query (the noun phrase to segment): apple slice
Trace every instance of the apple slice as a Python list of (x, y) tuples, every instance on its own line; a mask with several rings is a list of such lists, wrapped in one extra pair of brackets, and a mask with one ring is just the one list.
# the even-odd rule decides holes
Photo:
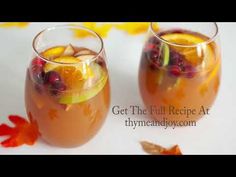
[(91, 53), (91, 51), (89, 50), (83, 49), (85, 50), (81, 50), (77, 52), (74, 56), (79, 57), (77, 56), (84, 55), (90, 55)]
[[(75, 58), (80, 59), (78, 60), (85, 62), (82, 64), (84, 69), (85, 67), (86, 69), (81, 70), (84, 76), (84, 79), (87, 79), (94, 76), (93, 72), (89, 66), (88, 65), (92, 66), (93, 64), (88, 61), (96, 56), (94, 55), (82, 55), (78, 57)], [(89, 63), (91, 64), (88, 64)]]
[(170, 50), (168, 45), (167, 44), (163, 44), (161, 47), (161, 51), (162, 51), (164, 56), (163, 59), (163, 66), (167, 66), (169, 64), (170, 56)]
[[(163, 54), (163, 64), (162, 66), (164, 67), (169, 65), (170, 57), (170, 50), (168, 45), (167, 44), (163, 44), (161, 47), (161, 51)], [(158, 85), (161, 85), (162, 84), (165, 73), (166, 72), (162, 70), (164, 69), (162, 69), (158, 71), (157, 75), (157, 79), (156, 81)]]
[(95, 55), (82, 55), (75, 58), (79, 59), (81, 61), (87, 61), (95, 57)]
[(67, 45), (62, 55), (63, 56), (73, 56), (75, 52), (74, 47), (70, 44), (68, 45)]
[(75, 51), (72, 45), (70, 43), (65, 49), (62, 55), (63, 56), (73, 56), (75, 52)]

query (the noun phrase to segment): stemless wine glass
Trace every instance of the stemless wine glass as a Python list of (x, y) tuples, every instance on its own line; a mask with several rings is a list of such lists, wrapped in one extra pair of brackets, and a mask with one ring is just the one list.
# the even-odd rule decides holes
[(220, 48), (217, 23), (151, 23), (146, 42), (143, 49), (141, 59), (139, 70), (139, 85), (140, 91), (143, 101), (153, 119), (159, 120), (176, 121), (196, 121), (204, 115), (209, 114), (209, 109), (213, 103), (216, 97), (220, 83), (221, 67)]
[(25, 89), (25, 97), (26, 109), (28, 116), (32, 117), (37, 122), (42, 138), (52, 145), (64, 147), (74, 147), (85, 143), (95, 135), (101, 127), (105, 119), (109, 109), (110, 101), (110, 88), (104, 48), (102, 39), (98, 34), (82, 26), (66, 25), (47, 28), (35, 36), (33, 43), (33, 55), (32, 60), (27, 70)]

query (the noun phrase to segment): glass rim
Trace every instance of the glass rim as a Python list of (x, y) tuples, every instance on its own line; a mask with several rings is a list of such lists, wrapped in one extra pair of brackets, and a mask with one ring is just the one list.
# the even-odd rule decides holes
[(206, 36), (210, 38), (209, 39), (205, 41), (201, 42), (200, 42), (196, 44), (187, 45), (174, 43), (164, 39), (156, 33), (154, 29), (155, 29), (153, 25), (155, 25), (153, 24), (158, 22), (152, 22), (151, 21), (150, 26), (151, 31), (156, 38), (162, 42), (172, 46), (181, 47), (189, 47), (193, 48), (194, 47), (198, 47), (200, 45), (206, 45), (214, 41), (217, 36), (218, 36), (219, 32), (219, 28), (216, 22), (211, 22), (209, 23), (213, 23), (215, 28), (215, 33), (209, 37), (210, 36)]
[[(60, 65), (69, 65), (73, 66), (74, 65), (78, 65), (82, 63), (90, 63), (96, 60), (102, 53), (104, 49), (104, 44), (102, 39), (99, 34), (92, 30), (88, 28), (81, 25), (74, 24), (76, 25), (70, 24), (72, 25), (59, 25), (51, 27), (46, 28), (39, 32), (34, 38), (32, 42), (32, 46), (33, 50), (37, 57), (41, 57), (39, 58), (49, 63)], [(99, 52), (94, 55), (94, 57), (90, 58), (85, 60), (79, 61), (76, 63), (68, 63), (53, 61), (46, 58), (42, 56), (38, 50), (36, 48), (36, 41), (40, 36), (41, 35), (46, 32), (58, 29), (67, 29), (65, 28), (72, 29), (81, 29), (88, 32), (93, 34), (100, 42), (100, 47)]]

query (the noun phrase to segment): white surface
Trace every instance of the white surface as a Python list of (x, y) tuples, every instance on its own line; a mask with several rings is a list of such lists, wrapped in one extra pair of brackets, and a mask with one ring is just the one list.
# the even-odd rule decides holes
[[(236, 62), (235, 58), (236, 54), (236, 23), (219, 23), (221, 39), (223, 68), (220, 90), (216, 101), (211, 110), (211, 114), (198, 122), (196, 127), (191, 127), (181, 128), (173, 130), (170, 128), (166, 130), (162, 127), (139, 127), (134, 130), (130, 127), (124, 127), (124, 120), (128, 116), (115, 116), (110, 112), (104, 125), (97, 135), (90, 141), (86, 144), (78, 148), (68, 149), (53, 147), (40, 140), (33, 146), (23, 146), (15, 148), (4, 148), (0, 147), (0, 154), (52, 154), (144, 154), (138, 141), (147, 140), (160, 144), (167, 147), (178, 143), (184, 154), (236, 154), (236, 93), (236, 83), (235, 72)], [(32, 23), (29, 28), (21, 29), (0, 29), (0, 89), (1, 87), (0, 96), (0, 122), (6, 122), (9, 114), (16, 114), (26, 116), (24, 104), (24, 92), (25, 70), (30, 60), (31, 52), (31, 42), (36, 33), (47, 27), (56, 25), (53, 23)], [(107, 55), (110, 74), (112, 95), (111, 96), (111, 107), (115, 105), (120, 105), (124, 107), (131, 105), (143, 105), (139, 94), (137, 78), (138, 74), (138, 68), (142, 46), (145, 35), (131, 37), (120, 31), (112, 30), (108, 38), (105, 39), (105, 47)]]

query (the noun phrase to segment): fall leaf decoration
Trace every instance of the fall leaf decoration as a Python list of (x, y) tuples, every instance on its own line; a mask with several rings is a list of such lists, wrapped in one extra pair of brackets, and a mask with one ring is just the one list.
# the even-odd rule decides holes
[[(79, 24), (86, 27), (96, 32), (103, 38), (107, 37), (110, 31), (113, 27), (119, 30), (125, 31), (128, 35), (138, 35), (144, 33), (146, 33), (149, 27), (150, 23), (148, 22), (131, 22), (117, 23), (119, 24), (113, 23), (104, 23), (88, 22), (84, 22)], [(3, 22), (5, 23), (0, 23), (0, 28), (24, 28), (28, 27), (30, 23), (28, 22)], [(82, 38), (86, 37), (91, 36), (91, 33), (84, 31), (77, 30), (73, 30), (76, 37)], [(156, 23), (153, 27), (156, 29), (154, 30), (158, 30), (159, 28), (157, 24)], [(75, 24), (74, 24), (72, 25), (77, 25)]]
[(179, 146), (178, 145), (174, 145), (174, 146), (168, 149), (156, 144), (151, 143), (146, 141), (141, 141), (140, 143), (144, 151), (150, 154), (155, 155), (182, 155), (182, 151), (181, 153)]
[[(108, 34), (112, 27), (112, 24), (106, 23), (101, 23), (89, 22), (85, 22), (83, 23), (82, 24), (82, 25), (96, 32), (97, 33), (103, 38), (107, 37)], [(83, 38), (86, 37), (91, 36), (91, 33), (87, 31), (83, 31), (75, 29), (73, 29), (74, 33), (75, 36), (79, 38)]]
[[(150, 23), (146, 22), (127, 22), (123, 23), (114, 25), (117, 29), (125, 31), (127, 34), (132, 35), (136, 35), (144, 33), (146, 33), (150, 25)], [(157, 31), (158, 27), (157, 24), (156, 26), (155, 24), (154, 26)]]
[[(150, 23), (146, 22), (133, 22), (115, 23), (101, 23), (89, 22), (85, 22), (80, 24), (94, 31), (100, 35), (103, 38), (107, 37), (110, 31), (113, 27), (116, 29), (126, 32), (129, 35), (138, 35), (144, 33), (146, 33), (149, 27)], [(75, 30), (73, 29), (75, 37), (82, 38), (87, 37), (92, 35), (88, 32), (75, 29)], [(154, 25), (155, 30), (158, 30), (159, 28), (157, 24)]]
[(39, 135), (40, 135), (36, 121), (33, 120), (31, 114), (29, 114), (29, 121), (19, 116), (15, 115), (11, 115), (8, 117), (11, 122), (15, 125), (15, 127), (11, 127), (5, 124), (1, 124), (0, 127), (0, 136), (9, 136), (9, 138), (1, 142), (1, 145), (4, 147), (16, 147), (25, 144), (29, 145), (33, 145), (36, 141)]
[(7, 22), (3, 23), (0, 23), (0, 27), (3, 28), (13, 28), (11, 27), (24, 28), (26, 27), (30, 24), (28, 22)]

